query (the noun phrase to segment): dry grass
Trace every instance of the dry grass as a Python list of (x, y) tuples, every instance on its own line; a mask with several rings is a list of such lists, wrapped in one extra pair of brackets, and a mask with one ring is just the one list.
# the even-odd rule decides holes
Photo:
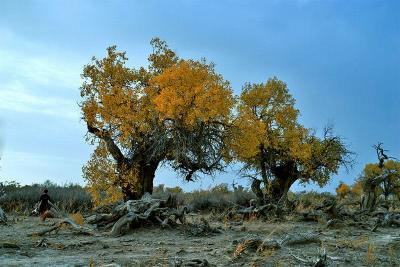
[(79, 225), (83, 225), (84, 221), (83, 215), (79, 212), (75, 213), (70, 214), (70, 216), (69, 216), (75, 223)]
[(85, 190), (84, 188), (79, 185), (72, 184), (61, 186), (47, 181), (47, 183), (22, 186), (16, 183), (3, 183), (2, 190), (4, 191), (4, 195), (0, 199), (0, 206), (7, 212), (12, 212), (28, 214), (33, 210), (34, 206), (39, 200), (40, 196), (45, 188), (47, 188), (52, 201), (57, 207), (66, 212), (86, 212), (92, 208), (92, 204), (90, 196)]
[(395, 246), (389, 246), (388, 250), (389, 264), (392, 266), (400, 266), (400, 262), (398, 256), (394, 247)]
[(336, 245), (340, 247), (351, 248), (349, 249), (357, 250), (359, 249), (366, 244), (369, 239), (369, 237), (365, 235), (363, 235), (354, 240), (342, 239), (341, 239), (337, 241)]
[(367, 264), (369, 265), (374, 264), (376, 259), (375, 250), (375, 245), (373, 243), (369, 243), (368, 246), (367, 250), (366, 259), (365, 259)]
[(255, 245), (253, 240), (246, 240), (243, 242), (238, 244), (235, 249), (233, 253), (233, 259), (235, 259), (239, 257), (250, 247), (251, 247)]

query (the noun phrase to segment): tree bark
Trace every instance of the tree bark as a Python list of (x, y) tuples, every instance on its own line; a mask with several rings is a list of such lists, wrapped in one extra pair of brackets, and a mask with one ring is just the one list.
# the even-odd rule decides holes
[[(120, 185), (124, 196), (124, 201), (131, 200), (136, 200), (141, 198), (146, 192), (152, 194), (153, 190), (153, 182), (155, 177), (155, 173), (160, 162), (155, 162), (147, 163), (143, 161), (140, 161), (136, 164), (132, 164), (129, 169), (125, 169), (122, 173), (133, 173), (137, 172), (137, 176), (133, 177), (130, 177), (130, 183), (124, 183), (124, 179), (122, 177)], [(136, 170), (132, 169), (134, 168), (139, 168)]]
[(270, 202), (276, 203), (280, 201), (286, 202), (286, 199), (280, 200), (286, 196), (290, 188), (297, 179), (298, 179), (299, 175), (298, 171), (294, 162), (288, 162), (279, 167), (272, 168), (272, 172), (275, 178), (276, 179), (272, 180), (269, 186), (270, 192)]

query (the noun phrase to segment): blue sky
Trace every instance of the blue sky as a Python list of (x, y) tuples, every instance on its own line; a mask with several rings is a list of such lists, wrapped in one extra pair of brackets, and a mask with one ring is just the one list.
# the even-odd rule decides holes
[[(335, 132), (342, 136), (357, 155), (357, 163), (348, 174), (343, 169), (324, 190), (334, 190), (340, 179), (351, 184), (361, 171), (365, 163), (377, 161), (372, 145), (380, 140), (393, 156), (400, 157), (400, 123), (399, 119), (400, 79), (400, 1), (320, 1), (302, 0), (280, 1), (159, 1), (0, 1), (0, 8), (0, 180), (17, 180), (24, 185), (49, 179), (58, 183), (85, 183), (81, 177), (81, 167), (88, 159), (93, 148), (84, 142), (85, 126), (80, 118), (79, 101), (80, 72), (92, 56), (104, 57), (106, 47), (115, 44), (128, 55), (131, 67), (145, 65), (150, 49), (149, 40), (155, 36), (161, 37), (183, 58), (205, 58), (216, 63), (218, 71), (231, 83), (235, 93), (239, 93), (244, 82), (262, 82), (275, 75), (286, 82), (297, 101), (296, 106), (301, 110), (301, 121), (307, 127), (321, 130), (329, 122), (335, 126)], [(212, 179), (207, 177), (196, 183), (183, 183), (169, 170), (162, 168), (157, 173), (156, 182), (173, 186), (179, 184), (187, 190), (200, 186), (205, 187), (234, 179), (246, 185), (246, 180), (239, 180), (233, 170)], [(296, 185), (295, 190), (304, 189)]]

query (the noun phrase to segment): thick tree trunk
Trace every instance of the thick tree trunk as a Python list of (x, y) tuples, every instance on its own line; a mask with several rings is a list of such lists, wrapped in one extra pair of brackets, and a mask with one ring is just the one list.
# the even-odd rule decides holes
[(268, 184), (263, 185), (268, 188), (269, 192), (265, 196), (261, 187), (262, 182), (257, 179), (253, 179), (251, 186), (252, 191), (257, 196), (258, 201), (261, 205), (268, 204), (277, 204), (280, 200), (282, 204), (286, 202), (287, 193), (292, 185), (297, 179), (297, 176), (283, 176), (277, 177)]
[(297, 180), (297, 176), (287, 176), (283, 177), (278, 177), (271, 182), (270, 187), (270, 202), (277, 203), (280, 201), (286, 201), (286, 199), (282, 199), (282, 197), (286, 198), (288, 192), (293, 183)]
[(150, 163), (138, 162), (137, 164), (133, 164), (131, 168), (136, 168), (139, 166), (137, 170), (130, 169), (126, 171), (129, 173), (138, 173), (134, 177), (130, 177), (128, 184), (123, 182), (124, 179), (121, 179), (121, 184), (122, 192), (124, 196), (124, 201), (131, 200), (136, 200), (141, 198), (146, 192), (152, 194), (153, 190), (153, 181), (155, 177), (155, 173), (159, 163), (157, 162)]
[(264, 205), (265, 203), (265, 199), (264, 194), (261, 188), (261, 181), (257, 179), (253, 179), (251, 185), (252, 192), (256, 195), (258, 204), (260, 205)]
[(270, 201), (274, 203), (283, 202), (282, 204), (286, 202), (287, 193), (294, 182), (298, 179), (299, 175), (295, 162), (290, 161), (285, 164), (272, 168), (272, 172), (275, 177), (275, 179), (271, 182), (269, 186), (270, 192)]

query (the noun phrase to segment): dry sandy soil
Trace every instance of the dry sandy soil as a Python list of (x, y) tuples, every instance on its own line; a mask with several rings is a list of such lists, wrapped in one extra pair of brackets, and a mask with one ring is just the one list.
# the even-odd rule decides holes
[[(59, 219), (49, 219), (45, 225), (40, 224), (37, 217), (9, 216), (10, 226), (0, 226), (0, 266), (135, 266), (195, 266), (190, 264), (193, 259), (207, 260), (208, 264), (202, 266), (311, 266), (296, 258), (308, 259), (317, 258), (320, 248), (325, 248), (328, 256), (328, 266), (400, 266), (400, 232), (398, 228), (381, 228), (374, 233), (368, 229), (352, 228), (344, 228), (328, 229), (322, 224), (311, 222), (265, 222), (258, 220), (230, 223), (211, 221), (211, 226), (222, 228), (222, 233), (211, 234), (204, 236), (194, 236), (182, 227), (163, 229), (157, 226), (151, 226), (135, 229), (120, 237), (109, 237), (106, 232), (96, 231), (94, 237), (75, 233), (67, 228), (61, 230), (57, 233), (53, 232), (45, 235), (44, 246), (35, 246), (44, 238), (35, 236), (29, 238), (29, 234), (47, 228)], [(240, 246), (242, 239), (253, 237), (282, 239), (287, 233), (296, 235), (309, 232), (318, 233), (323, 242), (300, 245), (285, 246), (279, 249), (268, 249), (261, 251), (246, 249), (242, 251), (244, 247)], [(191, 217), (192, 221), (199, 220), (200, 215)]]

